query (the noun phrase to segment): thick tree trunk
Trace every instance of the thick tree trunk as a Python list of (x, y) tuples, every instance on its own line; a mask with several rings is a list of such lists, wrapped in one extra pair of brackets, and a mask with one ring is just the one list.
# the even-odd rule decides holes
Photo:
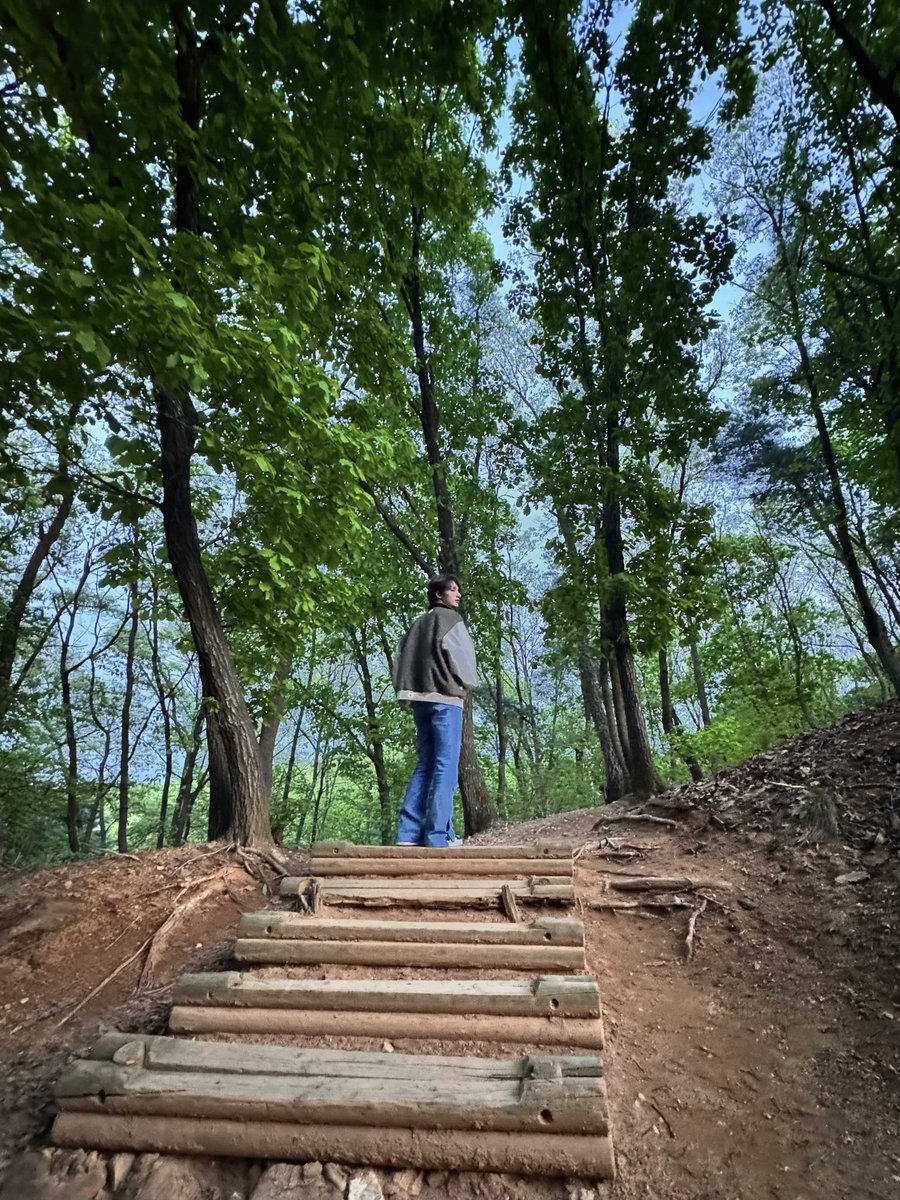
[(705, 728), (710, 724), (711, 718), (705, 679), (700, 658), (699, 648), (696, 642), (691, 641), (690, 651), (694, 681), (700, 708), (702, 723)]
[(627, 765), (630, 760), (631, 752), (629, 732), (621, 681), (619, 675), (618, 661), (613, 653), (607, 657), (607, 669), (609, 677), (612, 700), (612, 709), (611, 716), (615, 721), (616, 734), (621, 750), (623, 762)]
[(604, 803), (612, 803), (621, 798), (627, 791), (626, 773), (620, 750), (611, 733), (611, 723), (604, 702), (597, 666), (587, 646), (581, 646), (578, 656), (580, 680), (585, 713), (600, 743), (604, 764)]
[(610, 664), (607, 656), (603, 655), (600, 659), (597, 669), (606, 717), (613, 751), (617, 756), (623, 772), (625, 771), (626, 756), (619, 734), (619, 724), (612, 690)]
[(37, 543), (23, 571), (0, 625), (0, 731), (4, 728), (14, 696), (12, 676), (21, 625), (29, 601), (34, 591), (39, 573), (59, 537), (72, 509), (74, 494), (70, 491), (61, 500), (59, 506), (46, 529), (41, 525)]
[[(670, 680), (667, 653), (665, 649), (660, 649), (658, 657), (661, 700), (661, 711), (663, 730), (667, 735), (680, 731), (682, 725), (671, 698)], [(683, 759), (688, 767), (693, 781), (700, 781), (703, 777), (703, 772), (695, 756), (691, 754), (684, 754)]]
[(119, 778), (119, 804), (117, 830), (117, 845), (120, 853), (126, 853), (128, 849), (127, 835), (130, 792), (130, 740), (131, 712), (135, 681), (135, 656), (139, 618), (138, 590), (136, 580), (133, 580), (129, 592), (129, 599), (131, 610), (125, 669), (125, 687), (123, 699), (121, 719), (120, 761)]
[(220, 731), (218, 717), (214, 703), (206, 697), (204, 701), (207, 709), (206, 725), (209, 781), (209, 802), (207, 832), (207, 840), (217, 840), (228, 835), (234, 821), (234, 798), (231, 775), (224, 744)]

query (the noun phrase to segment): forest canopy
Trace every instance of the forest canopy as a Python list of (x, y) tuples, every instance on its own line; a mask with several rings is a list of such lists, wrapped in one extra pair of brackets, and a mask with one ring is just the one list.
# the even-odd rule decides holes
[(458, 823), (472, 834), (494, 823), (653, 794), (733, 763), (791, 734), (900, 694), (900, 73), (900, 12), (891, 0), (635, 0), (391, 0), (173, 0), (2, 0), (0, 166), (0, 848), (9, 860), (31, 861), (224, 837), (252, 846), (335, 837), (389, 843), (415, 753), (413, 725), (390, 685), (395, 648), (438, 571), (458, 575), (482, 678), (465, 712)]

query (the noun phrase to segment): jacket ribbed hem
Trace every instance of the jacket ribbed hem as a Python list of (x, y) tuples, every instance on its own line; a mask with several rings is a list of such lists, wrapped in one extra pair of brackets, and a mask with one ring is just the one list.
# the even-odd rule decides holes
[(402, 690), (397, 693), (397, 697), (398, 701), (437, 703), (442, 703), (460, 707), (464, 707), (464, 699), (461, 697), (449, 696), (434, 692), (420, 693), (407, 690)]

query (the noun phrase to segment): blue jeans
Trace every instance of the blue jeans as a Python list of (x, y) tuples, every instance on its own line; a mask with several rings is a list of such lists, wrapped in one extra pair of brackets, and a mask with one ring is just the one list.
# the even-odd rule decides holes
[(458, 780), (458, 769), (462, 732), (463, 709), (459, 705), (414, 701), (411, 705), (417, 733), (417, 764), (407, 789), (398, 822), (397, 841), (436, 847), (447, 847), (453, 807), (453, 800)]

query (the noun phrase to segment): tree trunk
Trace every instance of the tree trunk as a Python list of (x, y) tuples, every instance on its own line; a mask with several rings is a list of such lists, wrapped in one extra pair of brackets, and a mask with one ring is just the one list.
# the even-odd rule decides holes
[(711, 719), (704, 675), (698, 646), (696, 642), (692, 641), (690, 647), (690, 651), (694, 680), (700, 708), (702, 723), (704, 727), (709, 726)]
[(900, 134), (900, 90), (897, 67), (892, 64), (879, 65), (857, 31), (844, 18), (834, 0), (819, 0), (834, 33), (844, 46), (870, 91), (873, 99), (888, 109)]
[[(667, 654), (665, 649), (660, 649), (658, 657), (661, 700), (661, 714), (663, 730), (668, 735), (681, 731), (682, 724), (671, 699), (670, 681)], [(683, 760), (688, 767), (693, 781), (700, 781), (703, 777), (703, 772), (694, 754), (683, 754)]]
[(382, 845), (391, 845), (394, 841), (394, 825), (389, 784), (384, 755), (384, 741), (380, 728), (368, 660), (368, 649), (365, 626), (362, 627), (358, 640), (353, 630), (350, 631), (350, 640), (353, 647), (363, 691), (367, 729), (367, 752), (375, 770), (377, 791), (379, 799), (380, 827)]
[(627, 765), (630, 759), (631, 751), (628, 726), (617, 660), (614, 656), (607, 655), (607, 666), (610, 682), (613, 707), (612, 712), (614, 717), (618, 740), (621, 747), (623, 762)]
[(131, 711), (135, 680), (135, 655), (139, 618), (138, 587), (136, 579), (132, 581), (129, 591), (131, 611), (125, 670), (125, 688), (122, 705), (119, 782), (119, 804), (117, 834), (117, 845), (120, 853), (126, 853), (128, 849), (127, 832), (129, 805), (130, 759), (130, 737)]
[[(163, 486), (163, 518), (168, 554), (194, 640), (207, 702), (215, 705), (215, 715), (231, 785), (233, 809), (228, 826), (221, 831), (241, 844), (264, 845), (272, 843), (269, 819), (270, 800), (262, 788), (258, 742), (204, 566), (192, 503), (190, 469), (196, 434), (196, 414), (188, 392), (157, 382), (154, 388), (157, 424), (160, 431)], [(175, 234), (200, 235), (200, 181), (195, 169), (192, 147), (200, 124), (202, 105), (200, 48), (186, 8), (173, 8), (176, 52), (176, 74), (184, 133), (175, 161)]]
[(498, 812), (502, 816), (505, 810), (507, 788), (506, 771), (506, 763), (508, 748), (508, 741), (502, 667), (499, 654), (495, 663), (495, 705), (497, 736), (498, 756), (497, 768), (498, 772), (497, 803)]
[(65, 632), (60, 628), (61, 638), (60, 667), (61, 698), (64, 716), (65, 738), (67, 750), (66, 789), (67, 802), (66, 821), (69, 848), (75, 854), (80, 848), (80, 819), (78, 797), (78, 747), (71, 698), (71, 676), (73, 668), (68, 665), (68, 652), (74, 632), (79, 598), (87, 583), (92, 565), (92, 557), (89, 549), (85, 556), (81, 574), (72, 596), (71, 606), (63, 605), (69, 619)]
[(173, 752), (172, 735), (173, 713), (170, 709), (169, 702), (173, 697), (167, 688), (163, 676), (159, 645), (159, 590), (155, 575), (151, 572), (151, 597), (152, 609), (148, 637), (150, 649), (151, 669), (157, 698), (163, 723), (164, 755), (165, 771), (161, 796), (156, 845), (159, 850), (164, 846), (173, 771)]
[(0, 625), (0, 731), (4, 728), (14, 696), (12, 676), (21, 625), (29, 601), (34, 591), (39, 573), (60, 535), (73, 506), (74, 493), (70, 492), (62, 497), (60, 504), (46, 529), (40, 526), (38, 541), (20, 578)]
[(624, 795), (627, 789), (625, 766), (617, 743), (612, 737), (610, 720), (604, 702), (597, 666), (588, 646), (582, 646), (579, 650), (578, 659), (580, 680), (585, 713), (600, 743), (604, 766), (604, 803), (613, 803)]
[(289, 677), (293, 663), (293, 655), (287, 654), (280, 660), (274, 674), (268, 713), (261, 727), (258, 741), (259, 747), (261, 777), (263, 790), (266, 795), (271, 796), (272, 788), (274, 754), (277, 737), (285, 705), (285, 694), (282, 686)]
[(463, 808), (465, 836), (471, 836), (485, 830), (497, 819), (496, 807), (487, 789), (475, 747), (473, 720), (473, 697), (471, 692), (466, 696), (463, 714), (463, 731), (459, 767), (459, 783)]
[(202, 735), (204, 719), (204, 707), (202, 701), (198, 706), (192, 726), (191, 738), (185, 752), (170, 834), (171, 845), (176, 846), (182, 845), (187, 835), (192, 798), (193, 778)]
[(208, 840), (218, 840), (227, 836), (234, 820), (234, 798), (231, 775), (214, 702), (205, 697), (209, 782), (209, 803), (207, 833)]

